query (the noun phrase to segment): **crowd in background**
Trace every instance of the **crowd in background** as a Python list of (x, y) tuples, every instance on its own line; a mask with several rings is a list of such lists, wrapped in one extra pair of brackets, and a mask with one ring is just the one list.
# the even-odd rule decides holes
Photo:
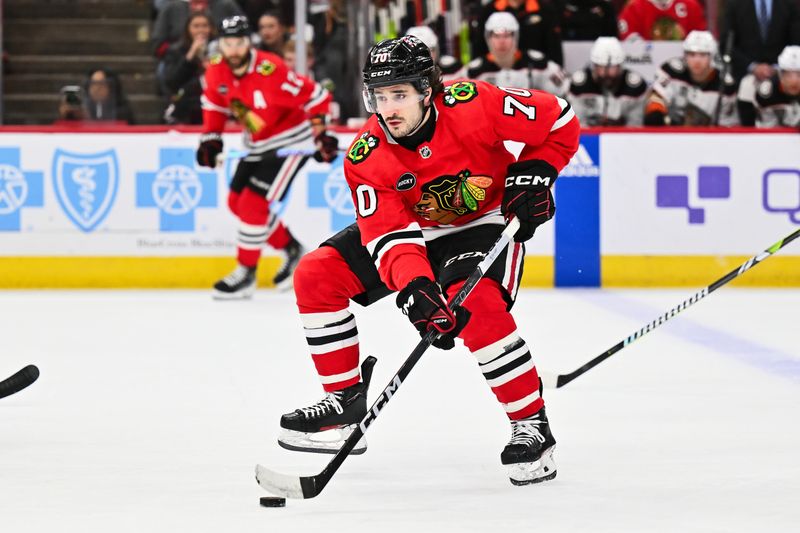
[[(566, 97), (575, 106), (584, 125), (723, 125), (800, 126), (800, 68), (797, 64), (795, 45), (800, 45), (800, 0), (720, 0), (718, 41), (710, 32), (703, 0), (465, 0), (461, 2), (466, 31), (456, 37), (445, 35), (441, 18), (432, 17), (429, 25), (419, 26), (410, 1), (408, 13), (393, 30), (396, 36), (411, 32), (433, 49), (446, 80), (467, 77), (504, 85), (547, 90)], [(151, 51), (157, 61), (155, 89), (164, 99), (163, 122), (173, 124), (201, 124), (201, 78), (210, 58), (216, 53), (215, 36), (218, 23), (227, 16), (246, 15), (255, 32), (251, 38), (258, 48), (275, 53), (293, 67), (297, 38), (306, 40), (308, 73), (334, 93), (335, 115), (341, 123), (362, 113), (346, 74), (348, 29), (345, 0), (308, 1), (308, 26), (298, 33), (294, 27), (294, 2), (282, 0), (153, 0)], [(88, 103), (79, 107), (69, 104), (72, 86), (62, 88), (60, 118), (135, 122), (117, 75), (101, 67), (90, 72), (81, 90)], [(626, 70), (619, 42), (628, 39), (683, 41), (684, 55), (663, 64), (654, 79), (644, 79), (634, 70)], [(595, 41), (586, 68), (570, 73), (564, 71), (563, 41)], [(375, 8), (386, 8), (388, 0), (374, 0)]]

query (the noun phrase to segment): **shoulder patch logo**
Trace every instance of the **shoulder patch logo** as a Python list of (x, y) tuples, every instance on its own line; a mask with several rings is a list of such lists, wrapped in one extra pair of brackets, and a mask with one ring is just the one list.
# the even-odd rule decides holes
[(353, 143), (348, 150), (346, 158), (354, 164), (357, 164), (363, 162), (379, 144), (379, 139), (368, 132), (365, 132), (357, 139)]
[(399, 176), (396, 186), (396, 190), (401, 192), (410, 190), (416, 186), (416, 178), (414, 174), (407, 172)]
[(471, 101), (478, 95), (477, 87), (474, 82), (464, 81), (458, 82), (444, 88), (444, 102), (446, 106), (452, 107), (460, 103), (465, 103)]
[(209, 60), (210, 65), (215, 65), (221, 63), (223, 58), (221, 54), (213, 54)]
[(262, 60), (255, 69), (260, 74), (264, 76), (268, 76), (275, 72), (276, 66), (275, 64), (267, 60)]

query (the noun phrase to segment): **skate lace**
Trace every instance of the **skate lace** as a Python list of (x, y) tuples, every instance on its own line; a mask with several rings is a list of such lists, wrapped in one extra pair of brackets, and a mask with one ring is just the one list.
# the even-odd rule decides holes
[(520, 444), (528, 446), (535, 442), (544, 443), (545, 439), (544, 435), (540, 432), (540, 427), (544, 422), (535, 417), (531, 419), (525, 419), (512, 422), (512, 437), (509, 444)]
[(320, 402), (308, 407), (300, 408), (300, 410), (307, 419), (316, 418), (328, 414), (331, 410), (335, 410), (337, 414), (342, 414), (344, 410), (340, 402), (341, 398), (337, 393), (327, 393), (325, 397)]
[(224, 278), (223, 279), (224, 282), (229, 285), (234, 285), (240, 282), (246, 278), (249, 272), (249, 268), (239, 265), (236, 269)]

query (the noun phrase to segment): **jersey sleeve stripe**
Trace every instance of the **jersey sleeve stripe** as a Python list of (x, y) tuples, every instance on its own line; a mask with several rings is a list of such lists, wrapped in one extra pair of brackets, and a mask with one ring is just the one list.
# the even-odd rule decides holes
[(216, 111), (227, 115), (231, 114), (229, 109), (226, 108), (213, 103), (204, 95), (202, 95), (201, 100), (201, 105), (202, 109)]
[(308, 110), (323, 102), (327, 98), (329, 94), (327, 90), (317, 83), (314, 90), (311, 95), (310, 100), (305, 104), (304, 109)]
[(551, 128), (550, 131), (555, 131), (559, 129), (571, 121), (575, 116), (574, 110), (573, 110), (571, 105), (565, 100), (557, 96), (556, 98), (562, 110), (560, 115)]
[(392, 248), (400, 244), (414, 244), (425, 248), (425, 241), (420, 226), (415, 222), (404, 229), (386, 234), (379, 237), (368, 243), (366, 247), (377, 268), (380, 268), (380, 262), (383, 255)]

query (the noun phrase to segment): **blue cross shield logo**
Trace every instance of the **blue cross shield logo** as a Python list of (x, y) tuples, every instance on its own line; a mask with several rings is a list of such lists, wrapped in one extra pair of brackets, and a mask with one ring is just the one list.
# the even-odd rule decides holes
[(0, 151), (0, 231), (20, 231), (21, 227), (20, 211), (26, 207), (43, 207), (43, 173), (20, 170), (20, 148), (8, 148), (2, 147)]
[(62, 209), (73, 223), (84, 232), (92, 232), (108, 215), (114, 203), (119, 183), (119, 168), (116, 151), (112, 150), (93, 154), (85, 154), (71, 153), (57, 148), (54, 155), (52, 175), (56, 196)]
[(330, 223), (331, 231), (337, 232), (355, 221), (355, 211), (349, 188), (344, 176), (343, 163), (343, 157), (338, 157), (332, 164), (329, 172), (310, 172), (308, 178), (308, 207), (328, 208), (331, 214)]
[(186, 148), (161, 148), (159, 154), (160, 168), (155, 172), (140, 172), (136, 174), (136, 207), (155, 207), (159, 209), (159, 229), (163, 232), (178, 232), (195, 231), (195, 210), (199, 207), (217, 207), (217, 174), (212, 171), (195, 171), (194, 151)]

